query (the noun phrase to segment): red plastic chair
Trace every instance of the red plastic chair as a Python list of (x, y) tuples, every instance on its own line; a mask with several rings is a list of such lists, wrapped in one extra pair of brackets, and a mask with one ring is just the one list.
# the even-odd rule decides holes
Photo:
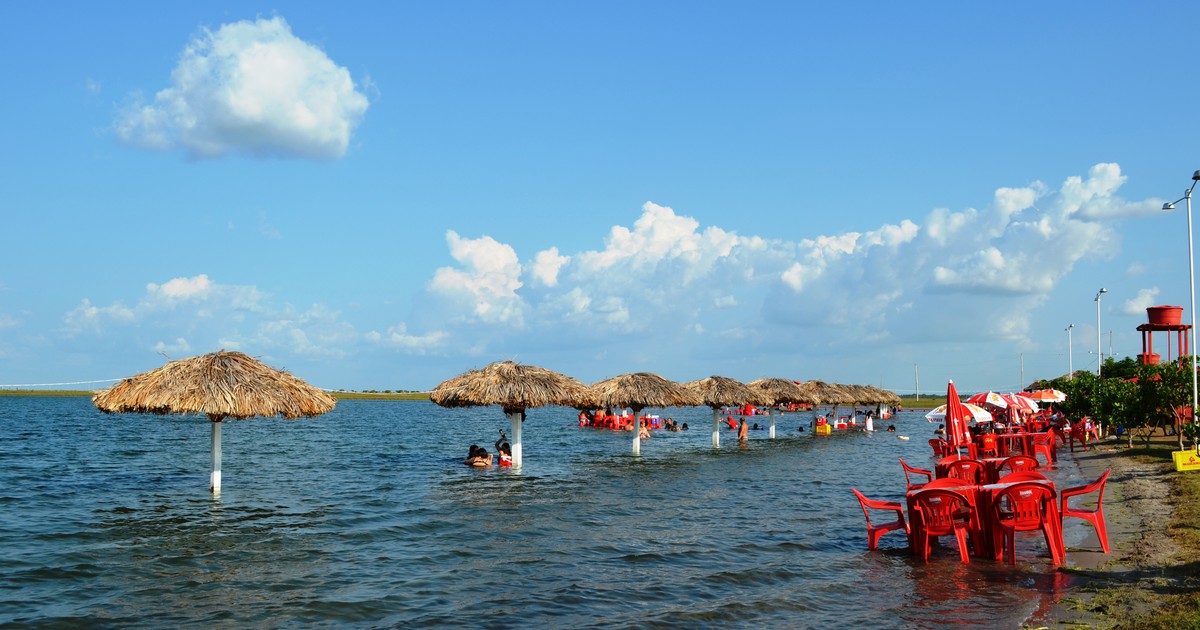
[[(1060, 494), (1061, 505), (1060, 520), (1069, 516), (1083, 519), (1089, 521), (1095, 529), (1104, 553), (1108, 554), (1110, 550), (1106, 533), (1106, 529), (1102, 506), (1104, 487), (1111, 470), (1107, 469), (1096, 481), (1084, 486), (1070, 488), (1062, 490)], [(1094, 510), (1074, 508), (1070, 506), (1068, 501), (1070, 497), (1088, 494), (1097, 492), (1096, 508)]]
[(1035, 457), (1040, 453), (1044, 456), (1048, 465), (1057, 462), (1057, 446), (1055, 434), (1058, 433), (1052, 428), (1048, 428), (1045, 436), (1038, 435), (1033, 437), (1033, 452), (1031, 455)]
[(958, 478), (947, 477), (934, 480), (921, 486), (920, 490), (940, 488), (945, 489), (961, 488), (965, 486), (973, 485), (966, 481)]
[(944, 447), (945, 441), (939, 438), (935, 438), (928, 441), (933, 450), (934, 456), (941, 458), (946, 455), (945, 446)]
[(986, 433), (978, 437), (978, 452), (981, 457), (997, 457), (999, 450), (998, 440), (995, 434), (991, 433)]
[(914, 541), (914, 553), (927, 562), (930, 554), (930, 540), (953, 534), (958, 542), (961, 562), (970, 563), (967, 541), (967, 535), (972, 513), (969, 501), (963, 496), (949, 489), (929, 489), (919, 491), (912, 496), (913, 511), (920, 522), (913, 527), (919, 532)]
[(1000, 531), (995, 540), (1001, 541), (1006, 561), (1015, 565), (1015, 532), (1042, 530), (1053, 561), (1057, 565), (1062, 564), (1065, 555), (1061, 532), (1060, 517), (1057, 512), (1057, 497), (1054, 489), (1044, 483), (1030, 482), (1020, 482), (999, 491), (992, 500), (993, 522)]
[(1048, 477), (1041, 473), (1036, 471), (1024, 471), (1020, 472), (1014, 472), (1004, 475), (999, 478), (999, 482), (1004, 483), (1011, 483), (1027, 481), (1049, 481)]
[(963, 480), (967, 482), (971, 485), (978, 485), (982, 483), (986, 467), (982, 462), (974, 459), (962, 459), (950, 464), (947, 468), (947, 476)]
[[(907, 490), (919, 489), (934, 478), (933, 472), (928, 470), (913, 467), (909, 465), (901, 458), (899, 460), (904, 470), (906, 480)], [(924, 482), (913, 483), (911, 475), (923, 475), (928, 479)]]
[[(851, 489), (858, 499), (863, 510), (867, 522), (868, 544), (868, 551), (876, 549), (880, 538), (889, 531), (902, 530), (907, 534), (910, 530), (904, 515), (904, 507), (901, 503), (873, 500), (868, 498), (855, 488)], [(872, 524), (869, 510), (892, 511), (896, 513), (897, 520), (879, 524)]]
[(1070, 429), (1068, 437), (1068, 443), (1071, 452), (1074, 452), (1076, 441), (1080, 443), (1085, 451), (1088, 450), (1088, 434), (1085, 429), (1083, 420), (1078, 420)]
[(1019, 455), (1006, 458), (998, 467), (1001, 476), (1009, 473), (1018, 472), (1034, 471), (1039, 468), (1039, 463), (1036, 458), (1025, 455)]

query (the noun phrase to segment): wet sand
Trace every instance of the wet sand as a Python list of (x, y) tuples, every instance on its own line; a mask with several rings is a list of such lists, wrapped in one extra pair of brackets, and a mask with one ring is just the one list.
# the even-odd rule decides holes
[[(1096, 479), (1108, 468), (1112, 469), (1104, 494), (1103, 506), (1111, 552), (1104, 555), (1093, 527), (1080, 519), (1070, 518), (1064, 524), (1067, 552), (1066, 564), (1061, 572), (1070, 576), (1069, 587), (1053, 608), (1028, 619), (1027, 627), (1108, 627), (1128, 620), (1128, 613), (1146, 612), (1154, 607), (1152, 597), (1146, 597), (1130, 611), (1095, 611), (1096, 589), (1132, 586), (1147, 590), (1161, 585), (1164, 571), (1175, 564), (1179, 549), (1165, 532), (1171, 513), (1170, 497), (1171, 477), (1176, 472), (1167, 465), (1138, 461), (1121, 442), (1106, 441), (1094, 445), (1089, 451), (1059, 449), (1059, 465), (1078, 465), (1084, 479)], [(1095, 505), (1082, 497), (1073, 500), (1073, 504)]]

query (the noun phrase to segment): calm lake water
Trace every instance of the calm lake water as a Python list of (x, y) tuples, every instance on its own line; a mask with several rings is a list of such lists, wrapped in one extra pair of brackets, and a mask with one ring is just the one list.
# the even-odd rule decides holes
[[(203, 417), (104, 415), (85, 398), (0, 397), (0, 625), (123, 627), (463, 626), (508, 627), (937, 627), (974, 624), (1012, 628), (1046, 610), (1061, 584), (1037, 535), (1018, 544), (1017, 567), (982, 560), (963, 566), (950, 546), (940, 546), (928, 566), (909, 557), (902, 534), (888, 533), (879, 552), (867, 553), (863, 516), (850, 486), (874, 498), (900, 500), (905, 482), (897, 457), (928, 469), (932, 428), (920, 414), (906, 411), (890, 421), (899, 433), (812, 435), (795, 431), (811, 414), (786, 414), (773, 441), (759, 430), (743, 448), (724, 430), (720, 450), (711, 449), (711, 413), (707, 408), (658, 411), (691, 424), (689, 433), (656, 432), (635, 458), (627, 433), (578, 428), (572, 408), (530, 409), (524, 428), (524, 468), (473, 470), (460, 464), (471, 442), (489, 447), (508, 422), (497, 408), (447, 410), (425, 402), (343, 401), (325, 417), (292, 421), (259, 418), (226, 423), (223, 433), (223, 488), (219, 499), (208, 493), (210, 423)], [(1082, 482), (1068, 455), (1053, 476), (1062, 485)]]

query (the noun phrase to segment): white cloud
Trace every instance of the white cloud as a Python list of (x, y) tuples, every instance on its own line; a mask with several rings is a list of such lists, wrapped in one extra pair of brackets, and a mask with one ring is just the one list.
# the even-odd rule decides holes
[(135, 320), (135, 311), (119, 303), (101, 307), (93, 305), (88, 298), (84, 298), (78, 306), (64, 316), (65, 331), (70, 335), (74, 335), (84, 331), (99, 331), (108, 323), (124, 324), (130, 323)]
[(166, 299), (201, 297), (210, 289), (211, 283), (205, 273), (191, 278), (173, 278), (161, 286), (153, 283), (147, 284), (147, 293), (151, 296), (156, 296)]
[(475, 239), (464, 239), (452, 230), (446, 234), (451, 256), (467, 268), (461, 269), (446, 267), (437, 269), (431, 284), (431, 290), (456, 303), (469, 305), (471, 313), (462, 313), (463, 317), (482, 322), (507, 324), (519, 326), (523, 323), (523, 305), (516, 291), (523, 285), (520, 279), (522, 268), (512, 247), (499, 243), (490, 237)]
[(197, 157), (217, 157), (233, 152), (259, 157), (339, 158), (345, 154), (352, 133), (369, 106), (367, 97), (358, 91), (347, 70), (335, 64), (321, 49), (296, 37), (281, 17), (224, 24), (214, 32), (206, 29), (184, 49), (172, 74), (172, 85), (158, 92), (149, 104), (136, 96), (115, 123), (118, 136), (125, 142), (148, 149), (163, 150), (182, 149)]
[(1123, 302), (1120, 312), (1127, 315), (1142, 316), (1146, 315), (1146, 308), (1152, 306), (1156, 306), (1160, 290), (1157, 286), (1139, 290), (1137, 294), (1132, 298)]
[(64, 332), (73, 337), (88, 331), (99, 337), (123, 328), (152, 331), (175, 342), (158, 341), (144, 347), (156, 351), (176, 355), (190, 352), (194, 346), (204, 350), (250, 348), (257, 352), (280, 351), (297, 355), (318, 356), (343, 356), (358, 339), (358, 334), (352, 325), (342, 320), (341, 313), (317, 304), (301, 311), (289, 305), (274, 306), (256, 287), (247, 285), (225, 285), (212, 281), (205, 273), (196, 276), (175, 278), (162, 283), (147, 283), (145, 293), (134, 307), (127, 307), (119, 302), (106, 306), (95, 306), (87, 299), (64, 317)]
[(547, 250), (541, 251), (536, 256), (531, 271), (534, 278), (547, 287), (552, 287), (557, 284), (559, 270), (569, 261), (569, 257), (559, 255), (559, 251), (555, 246)]
[(407, 331), (407, 325), (403, 322), (388, 328), (384, 334), (373, 330), (365, 335), (368, 341), (382, 345), (395, 347), (417, 355), (423, 355), (431, 353), (439, 349), (449, 335), (443, 331), (435, 331), (422, 335), (410, 335)]
[(22, 321), (6, 314), (0, 314), (0, 329), (11, 328), (15, 328), (21, 325)]
[(156, 352), (164, 354), (174, 360), (187, 357), (191, 354), (191, 348), (186, 339), (180, 337), (170, 344), (162, 341), (157, 342), (153, 348)]
[[(426, 314), (440, 353), (495, 351), (500, 348), (569, 347), (704, 348), (703, 352), (732, 357), (758, 346), (839, 349), (902, 341), (892, 336), (903, 329), (904, 342), (1003, 339), (1029, 349), (1034, 312), (1081, 258), (1106, 258), (1119, 242), (1110, 215), (1088, 214), (1080, 209), (1136, 207), (1115, 196), (1124, 180), (1116, 164), (1102, 164), (1089, 170), (1088, 177), (1071, 177), (1058, 190), (1041, 183), (998, 189), (987, 207), (962, 210), (934, 209), (921, 221), (904, 220), (869, 230), (812, 236), (792, 241), (739, 235), (676, 213), (672, 208), (647, 201), (632, 226), (614, 225), (598, 250), (563, 253), (557, 247), (539, 253), (523, 268), (513, 247), (490, 238), (465, 239), (450, 231), (446, 240), (457, 265), (436, 270), (430, 290), (443, 299)], [(431, 342), (411, 327), (387, 333), (416, 347)]]

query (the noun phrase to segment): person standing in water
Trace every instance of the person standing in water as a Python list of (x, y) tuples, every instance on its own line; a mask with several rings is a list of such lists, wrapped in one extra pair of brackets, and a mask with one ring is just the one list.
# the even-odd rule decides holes
[(741, 417), (738, 429), (738, 434), (737, 438), (739, 442), (746, 442), (748, 439), (748, 429), (745, 418)]

